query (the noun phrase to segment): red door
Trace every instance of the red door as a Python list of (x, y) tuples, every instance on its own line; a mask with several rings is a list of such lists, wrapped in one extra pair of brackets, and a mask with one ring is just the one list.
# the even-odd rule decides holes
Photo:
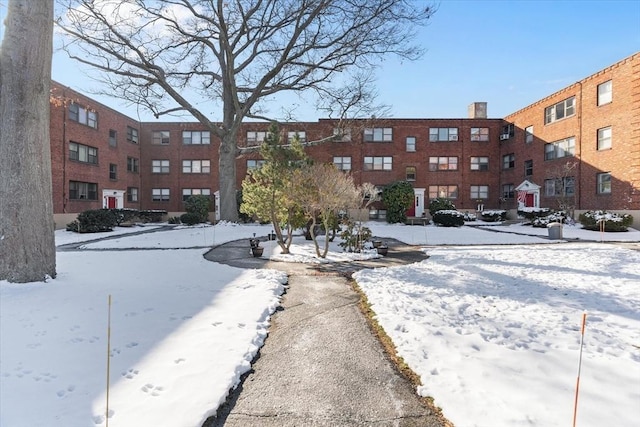
[(414, 217), (415, 215), (416, 205), (418, 201), (417, 202), (417, 198), (414, 198), (414, 204), (407, 210), (406, 215), (408, 217)]
[(528, 193), (526, 194), (525, 203), (525, 207), (534, 207), (534, 194), (532, 193)]
[(117, 205), (117, 202), (116, 197), (107, 197), (107, 207), (110, 209), (115, 209)]

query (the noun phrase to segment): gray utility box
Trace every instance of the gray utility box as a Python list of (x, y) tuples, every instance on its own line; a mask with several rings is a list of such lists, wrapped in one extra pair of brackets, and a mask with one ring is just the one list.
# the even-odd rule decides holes
[(548, 235), (549, 239), (554, 240), (559, 240), (563, 239), (563, 223), (554, 222), (553, 223), (549, 223), (547, 226), (548, 230)]

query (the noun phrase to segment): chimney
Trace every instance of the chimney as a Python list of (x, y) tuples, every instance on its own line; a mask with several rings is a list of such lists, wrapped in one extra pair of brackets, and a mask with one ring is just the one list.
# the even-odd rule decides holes
[(468, 108), (468, 118), (477, 119), (487, 119), (487, 102), (475, 102), (470, 104)]

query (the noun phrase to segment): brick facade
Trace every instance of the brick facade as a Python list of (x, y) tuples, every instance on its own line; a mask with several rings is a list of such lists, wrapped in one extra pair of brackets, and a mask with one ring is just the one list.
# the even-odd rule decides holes
[[(281, 132), (298, 132), (309, 141), (329, 141), (309, 146), (306, 152), (317, 161), (350, 163), (350, 172), (358, 184), (369, 182), (381, 186), (394, 181), (408, 179), (417, 190), (424, 192), (424, 208), (430, 196), (449, 194), (459, 209), (474, 210), (479, 202), (487, 209), (514, 209), (517, 205), (515, 192), (504, 192), (527, 180), (540, 186), (539, 206), (555, 208), (564, 197), (552, 193), (551, 182), (558, 177), (572, 179), (574, 183), (570, 199), (577, 210), (596, 209), (640, 211), (640, 57), (638, 53), (512, 114), (502, 119), (485, 119), (486, 105), (475, 104), (468, 110), (476, 117), (455, 119), (383, 119), (357, 120), (349, 123), (350, 137), (342, 141), (332, 138), (335, 123), (331, 120), (283, 124)], [(125, 208), (162, 209), (172, 213), (184, 212), (183, 195), (203, 191), (212, 195), (218, 190), (218, 138), (211, 134), (204, 144), (202, 124), (191, 122), (138, 122), (83, 95), (53, 82), (53, 102), (51, 108), (51, 138), (54, 214), (75, 213), (107, 205), (111, 190), (120, 194)], [(248, 132), (266, 132), (269, 126), (264, 123), (245, 123), (238, 134), (238, 146), (245, 147), (257, 143), (248, 139)], [(237, 156), (237, 188), (247, 172), (248, 163), (260, 159), (259, 152), (243, 152)], [(76, 159), (69, 149), (78, 145), (97, 150), (97, 160)], [(70, 188), (70, 182), (97, 184), (97, 191), (88, 198)], [(610, 80), (612, 88), (610, 99), (598, 106), (598, 86)], [(545, 110), (560, 103), (552, 122), (545, 118)], [(598, 148), (598, 130), (608, 135), (612, 137)], [(374, 129), (376, 142), (365, 140), (365, 129)], [(577, 164), (568, 174), (561, 171), (567, 161)], [(130, 141), (131, 128), (138, 132), (138, 143)], [(138, 172), (128, 170), (133, 158), (137, 161)], [(80, 107), (80, 115), (69, 110), (72, 103)], [(610, 176), (610, 186), (598, 182), (598, 177), (605, 181)], [(84, 116), (91, 111), (96, 124)], [(183, 142), (184, 135), (193, 138), (188, 145)], [(116, 145), (109, 141), (115, 131)], [(574, 150), (564, 158), (565, 148)], [(528, 139), (526, 129), (534, 133)], [(573, 98), (571, 105), (562, 102)]]

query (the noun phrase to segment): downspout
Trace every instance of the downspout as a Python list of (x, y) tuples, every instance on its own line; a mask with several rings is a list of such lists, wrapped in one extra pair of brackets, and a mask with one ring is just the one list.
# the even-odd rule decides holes
[(66, 167), (67, 159), (65, 151), (65, 146), (67, 145), (66, 138), (67, 111), (66, 96), (66, 88), (64, 85), (62, 88), (62, 97), (63, 117), (63, 121), (62, 125), (63, 127), (61, 148), (62, 152), (62, 199), (63, 207), (62, 212), (67, 214), (67, 206), (66, 179)]
[[(581, 157), (582, 153), (582, 110), (583, 106), (582, 103), (583, 99), (582, 90), (583, 92), (582, 82), (579, 81), (578, 84), (580, 88), (579, 93), (579, 107), (578, 118), (579, 122), (578, 137), (578, 149), (579, 151), (577, 176), (574, 183), (574, 191), (576, 191), (576, 182), (578, 183), (577, 188), (578, 193), (577, 200), (577, 209), (581, 209), (582, 203), (581, 201), (582, 197), (582, 161)], [(575, 213), (575, 207), (574, 209), (574, 215)]]

